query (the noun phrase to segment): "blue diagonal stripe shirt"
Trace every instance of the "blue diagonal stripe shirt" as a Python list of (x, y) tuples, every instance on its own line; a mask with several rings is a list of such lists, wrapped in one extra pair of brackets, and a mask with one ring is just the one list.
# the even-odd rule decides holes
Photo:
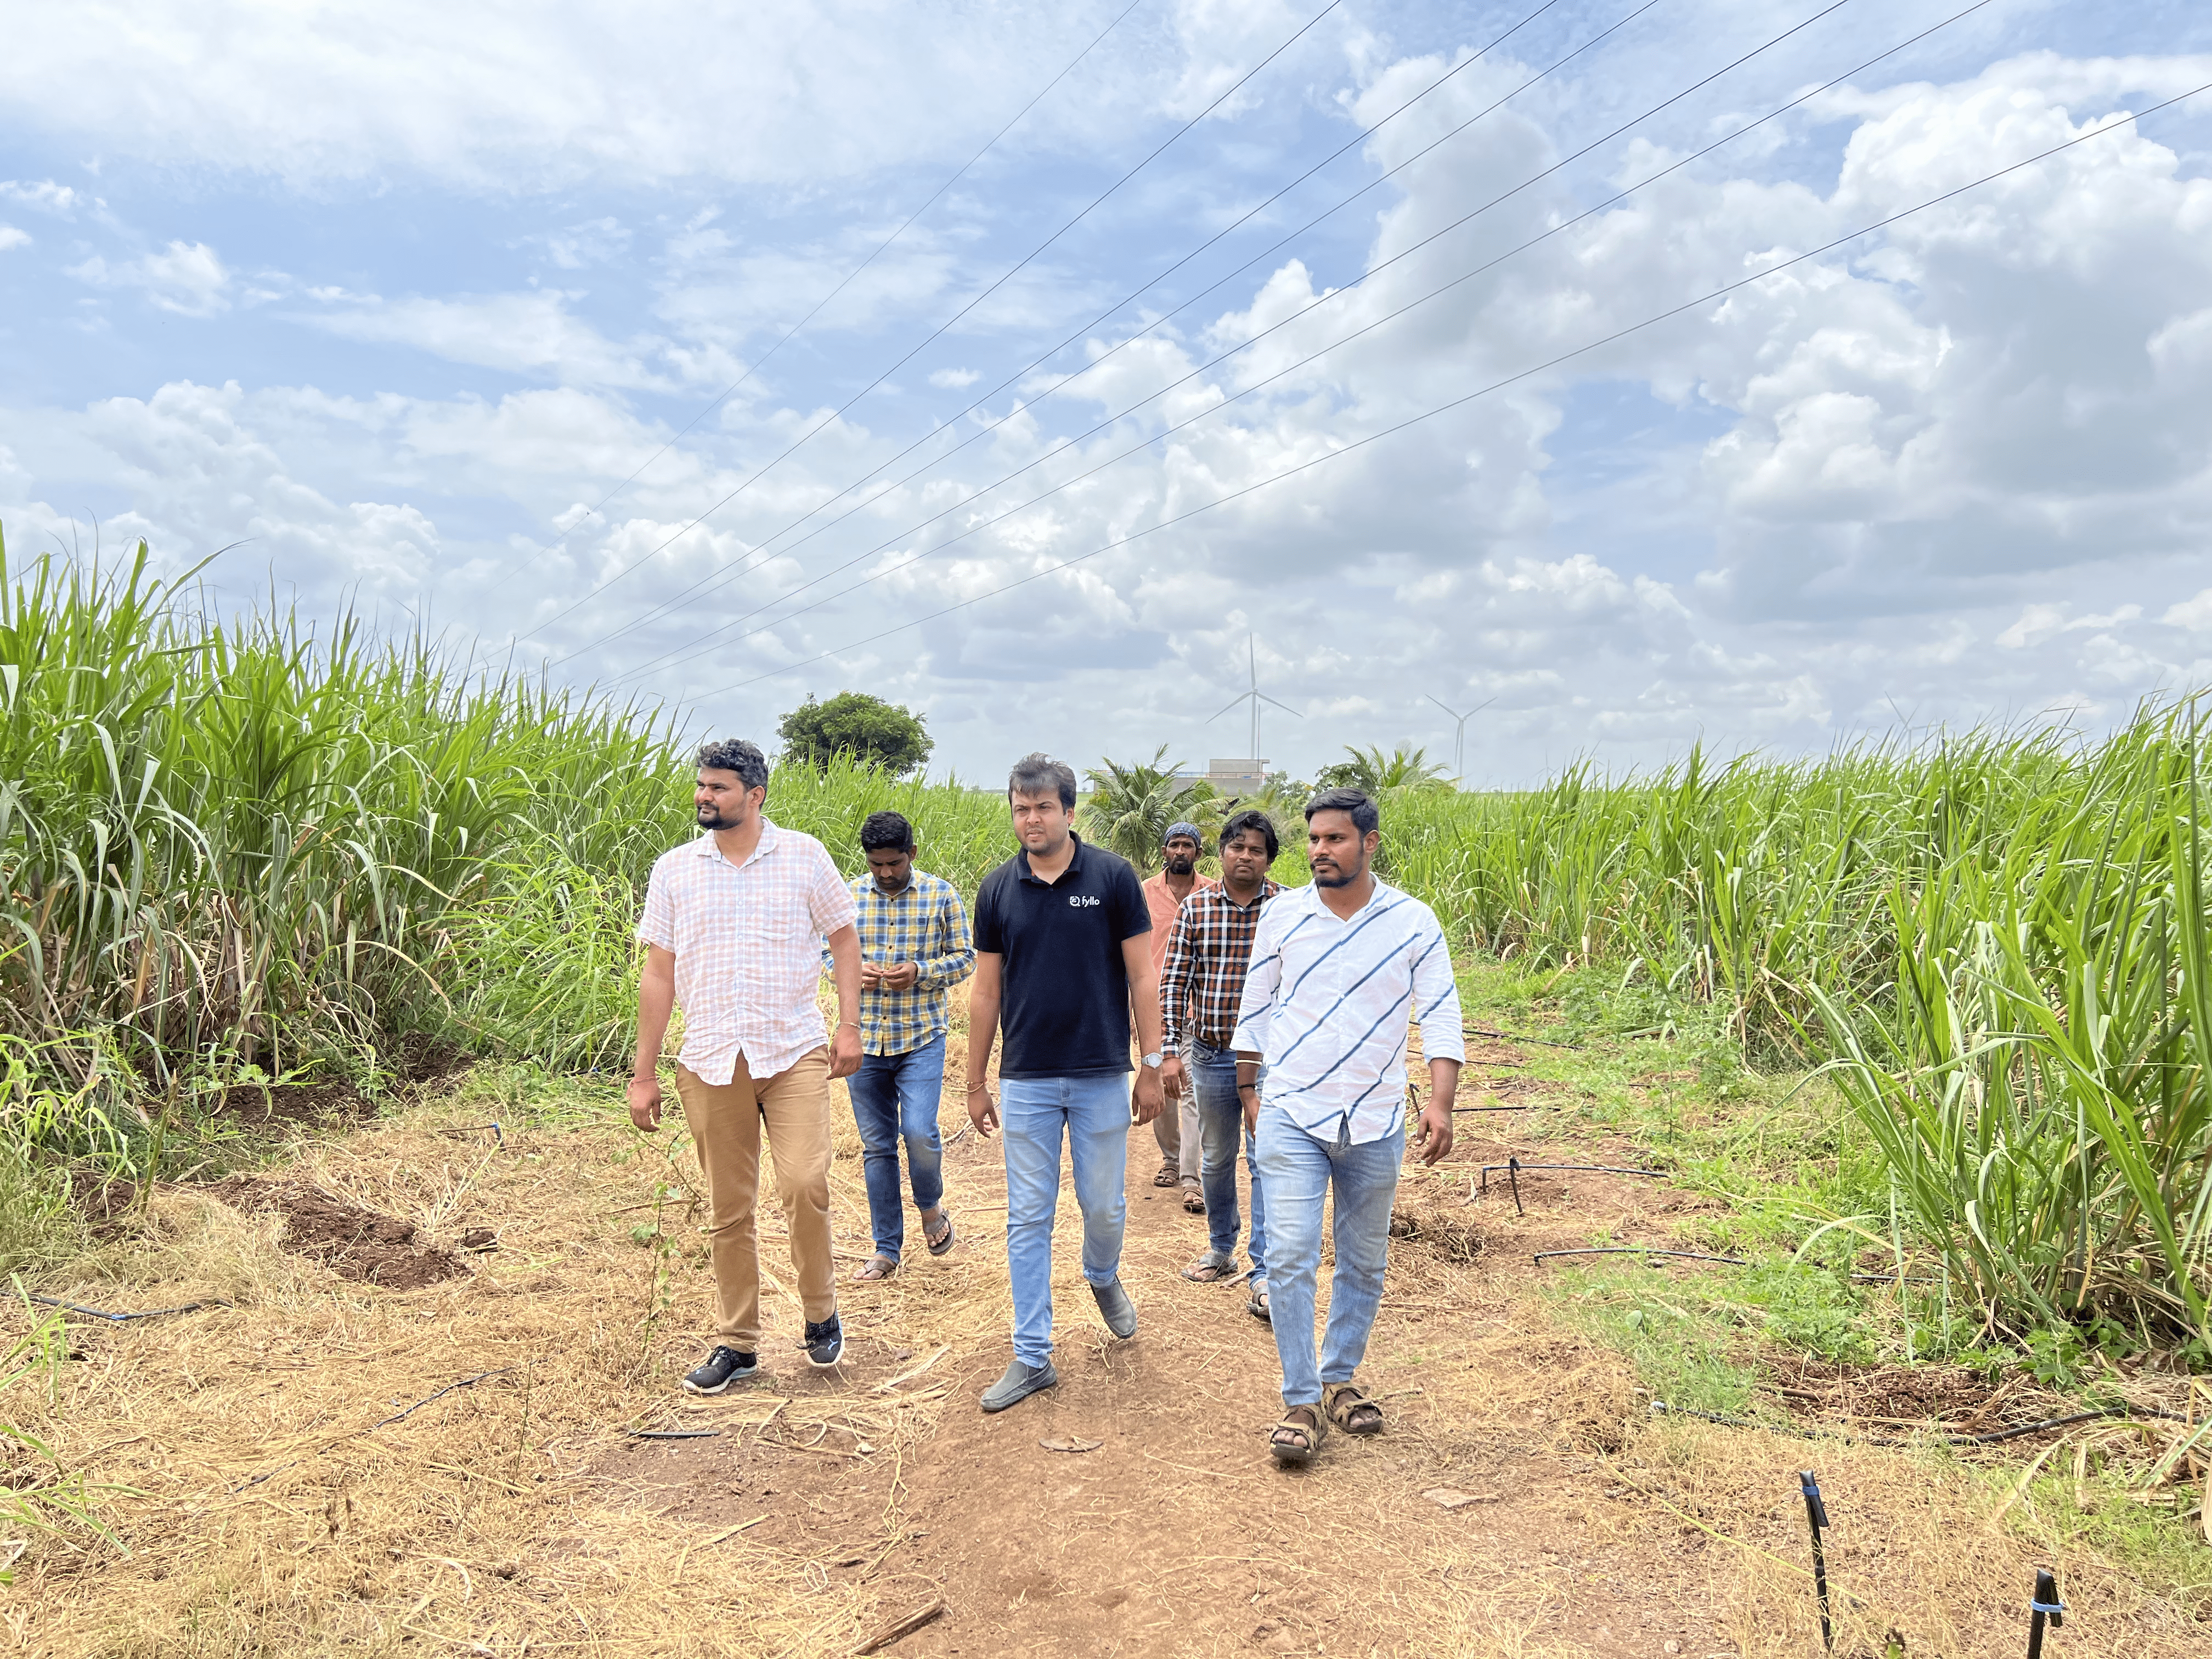
[(1419, 1025), (1426, 1059), (1465, 1059), (1462, 1018), (1447, 944), (1441, 927), (1428, 905), (1378, 880), (1367, 904), (1348, 919), (1340, 919), (1323, 904), (1318, 887), (1286, 888), (1261, 912), (1231, 1047), (1264, 1056), (1263, 1106), (1280, 1109), (1308, 1133), (1328, 1141), (1366, 1142), (1403, 1133), (1408, 1025)]

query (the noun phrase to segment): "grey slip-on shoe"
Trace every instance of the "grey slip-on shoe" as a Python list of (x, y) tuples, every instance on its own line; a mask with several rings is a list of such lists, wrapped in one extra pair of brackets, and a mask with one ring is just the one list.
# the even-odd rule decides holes
[(1015, 1358), (1000, 1379), (985, 1390), (981, 1398), (981, 1409), (988, 1414), (1002, 1411), (1039, 1391), (1056, 1386), (1058, 1380), (1056, 1371), (1049, 1361), (1033, 1368)]
[(1092, 1293), (1111, 1334), (1117, 1339), (1127, 1340), (1135, 1334), (1138, 1323), (1137, 1310), (1117, 1278), (1104, 1285), (1091, 1285)]

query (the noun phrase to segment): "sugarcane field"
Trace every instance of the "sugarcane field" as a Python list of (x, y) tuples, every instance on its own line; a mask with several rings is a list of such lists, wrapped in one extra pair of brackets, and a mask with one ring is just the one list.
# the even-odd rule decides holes
[(2203, 1659), (2212, 1621), (2212, 10), (1889, 0), (1128, 0), (392, 7), (146, 0), (11, 18), (0, 76), (0, 1652), (37, 1659)]

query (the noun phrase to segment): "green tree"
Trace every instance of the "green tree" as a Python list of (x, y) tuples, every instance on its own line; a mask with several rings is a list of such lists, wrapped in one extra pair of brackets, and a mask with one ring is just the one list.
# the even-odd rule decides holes
[(1347, 761), (1322, 768), (1316, 779), (1317, 788), (1347, 787), (1360, 788), (1379, 800), (1398, 794), (1449, 790), (1451, 787), (1442, 764), (1428, 763), (1424, 748), (1401, 745), (1387, 757), (1377, 744), (1363, 750), (1346, 745)]
[(1095, 842), (1121, 854), (1141, 870), (1149, 872), (1158, 865), (1166, 827), (1182, 819), (1195, 823), (1210, 836), (1220, 809), (1212, 786), (1204, 781), (1180, 783), (1176, 775), (1178, 767), (1165, 764), (1166, 745), (1163, 744), (1148, 763), (1125, 764), (1109, 759), (1085, 775), (1092, 791), (1082, 808), (1080, 829)]
[(934, 747), (921, 716), (867, 693), (844, 691), (821, 703), (811, 696), (781, 719), (777, 730), (784, 742), (783, 763), (819, 768), (840, 754), (857, 763), (879, 767), (896, 776), (918, 770)]

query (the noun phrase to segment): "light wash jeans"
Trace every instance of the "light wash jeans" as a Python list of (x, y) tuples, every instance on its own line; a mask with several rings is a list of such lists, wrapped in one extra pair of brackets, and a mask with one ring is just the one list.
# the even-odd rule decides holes
[[(1285, 1407), (1320, 1401), (1324, 1386), (1350, 1381), (1363, 1357), (1382, 1293), (1392, 1204), (1406, 1146), (1400, 1133), (1356, 1145), (1341, 1139), (1334, 1145), (1308, 1133), (1279, 1108), (1262, 1105), (1256, 1131), (1258, 1167), (1267, 1193), (1270, 1304)], [(1328, 1315), (1316, 1372), (1315, 1319), (1323, 1200), (1333, 1183), (1335, 1206), (1331, 1237), (1335, 1256)]]
[(1233, 1257), (1240, 1224), (1235, 1170), (1238, 1145), (1242, 1141), (1250, 1176), (1250, 1279), (1256, 1284), (1267, 1280), (1265, 1205), (1252, 1134), (1243, 1129), (1242, 1108), (1236, 1087), (1235, 1053), (1191, 1042), (1184, 1060), (1202, 1139), (1201, 1184), (1209, 1226), (1209, 1249)]
[(900, 1185), (898, 1143), (903, 1138), (915, 1203), (921, 1212), (936, 1208), (943, 1197), (942, 1153), (939, 1118), (947, 1039), (942, 1032), (926, 1045), (897, 1055), (864, 1054), (860, 1069), (848, 1080), (848, 1092), (864, 1150), (864, 1176), (876, 1251), (896, 1260), (902, 1255), (905, 1218)]
[(1082, 1271), (1085, 1280), (1097, 1286), (1116, 1279), (1127, 1212), (1125, 1181), (1132, 1087), (1127, 1073), (1045, 1079), (1001, 1079), (999, 1105), (1008, 1192), (1007, 1247), (1014, 1320), (1014, 1355), (1031, 1368), (1045, 1364), (1052, 1352), (1051, 1249), (1059, 1184), (1062, 1131), (1066, 1130), (1076, 1195), (1083, 1222)]

